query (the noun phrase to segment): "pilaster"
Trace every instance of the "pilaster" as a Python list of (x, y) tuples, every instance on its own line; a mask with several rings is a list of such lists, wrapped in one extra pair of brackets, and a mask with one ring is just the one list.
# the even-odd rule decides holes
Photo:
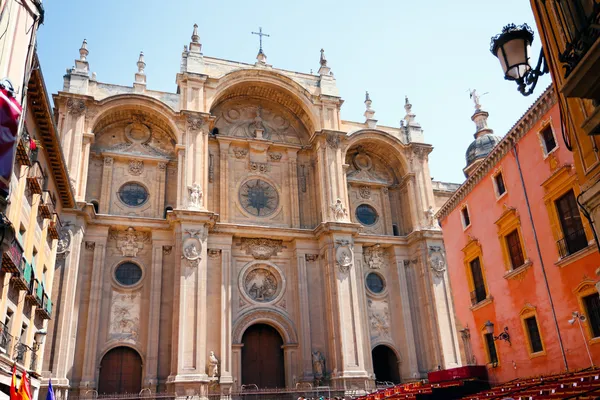
[(108, 214), (110, 210), (110, 206), (112, 183), (113, 165), (114, 159), (111, 157), (104, 157), (101, 190), (101, 197), (99, 207), (101, 214)]
[(219, 210), (220, 218), (220, 222), (228, 222), (229, 189), (228, 185), (229, 179), (229, 153), (230, 141), (222, 138), (218, 138), (220, 152), (219, 156), (220, 162), (219, 182), (220, 192), (220, 205)]
[(87, 133), (83, 135), (83, 146), (81, 164), (80, 169), (81, 171), (79, 175), (80, 179), (77, 181), (76, 196), (76, 201), (85, 201), (86, 191), (87, 187), (90, 149), (91, 145), (94, 141), (94, 137), (93, 133)]
[(313, 379), (312, 362), (312, 351), (309, 304), (310, 304), (308, 288), (308, 279), (306, 255), (303, 251), (296, 250), (295, 254), (297, 271), (298, 291), (298, 299), (297, 301), (300, 318), (300, 351), (303, 362), (302, 365), (302, 380), (309, 381)]
[(350, 220), (348, 214), (348, 199), (345, 174), (340, 146), (341, 136), (343, 134), (335, 131), (322, 131), (316, 139), (317, 167), (317, 181), (319, 189), (322, 217), (322, 221), (331, 221), (346, 222)]
[(300, 228), (300, 216), (298, 187), (297, 166), (297, 149), (288, 149), (289, 183), (289, 188), (291, 195), (291, 224), (292, 228)]
[[(157, 192), (162, 194), (165, 193), (166, 182), (167, 164), (164, 162), (159, 162), (157, 166), (157, 172), (158, 190)], [(162, 215), (165, 208), (165, 195), (161, 196), (158, 196), (157, 209), (156, 215)]]

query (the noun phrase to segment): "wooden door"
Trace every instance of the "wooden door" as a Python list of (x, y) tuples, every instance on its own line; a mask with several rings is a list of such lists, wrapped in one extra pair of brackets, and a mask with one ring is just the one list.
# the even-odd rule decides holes
[(277, 330), (268, 325), (262, 324), (257, 324), (248, 328), (244, 334), (242, 340), (244, 345), (242, 349), (242, 385), (256, 384), (260, 388), (285, 388), (284, 358), (282, 346), (283, 341)]
[(98, 387), (99, 394), (128, 393), (139, 393), (141, 389), (142, 371), (142, 363), (141, 358), (135, 350), (127, 347), (118, 347), (108, 352), (102, 359)]

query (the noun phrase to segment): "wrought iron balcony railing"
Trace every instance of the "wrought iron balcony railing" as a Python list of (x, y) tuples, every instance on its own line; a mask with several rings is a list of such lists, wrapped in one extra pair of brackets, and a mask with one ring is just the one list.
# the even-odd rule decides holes
[(39, 207), (39, 212), (42, 217), (46, 219), (51, 219), (53, 214), (55, 213), (55, 201), (52, 195), (48, 190), (44, 190), (43, 192), (41, 201)]
[(10, 348), (12, 341), (12, 337), (9, 332), (8, 328), (4, 323), (0, 323), (0, 348), (7, 352), (8, 353), (10, 352)]
[(487, 294), (486, 289), (484, 285), (475, 285), (475, 290), (470, 292), (471, 301), (472, 305), (475, 305), (483, 301), (487, 298)]
[(578, 64), (585, 56), (592, 47), (600, 38), (600, 1), (596, 0), (548, 0), (541, 2), (543, 3), (547, 13), (556, 15), (558, 21), (562, 28), (566, 44), (564, 49), (559, 56), (559, 60), (563, 65), (565, 69), (565, 78), (568, 77)]
[(583, 228), (567, 235), (563, 238), (557, 241), (558, 248), (560, 257), (563, 258), (575, 253), (587, 247), (589, 243), (585, 234), (585, 230)]
[(23, 365), (26, 355), (27, 351), (30, 350), (30, 347), (20, 341), (19, 341), (15, 344), (13, 356), (14, 361)]
[(13, 273), (17, 273), (19, 270), (23, 256), (23, 249), (17, 239), (15, 239), (12, 244), (10, 248), (6, 252), (2, 254), (2, 271), (7, 272)]
[(45, 188), (46, 182), (46, 178), (42, 170), (41, 166), (39, 162), (35, 162), (29, 169), (27, 180), (30, 190), (35, 194), (41, 194)]

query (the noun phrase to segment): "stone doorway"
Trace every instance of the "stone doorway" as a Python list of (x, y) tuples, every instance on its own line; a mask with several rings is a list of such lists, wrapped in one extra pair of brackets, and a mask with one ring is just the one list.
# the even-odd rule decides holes
[(387, 346), (383, 345), (378, 345), (372, 351), (372, 359), (376, 382), (385, 382), (400, 383), (399, 366), (398, 358), (393, 350)]
[(244, 333), (242, 340), (243, 345), (242, 350), (242, 371), (241, 376), (243, 385), (256, 385), (260, 388), (285, 388), (285, 373), (283, 347), (283, 340), (278, 331), (269, 325), (263, 324), (256, 324), (249, 327)]
[(116, 347), (105, 354), (101, 362), (98, 389), (98, 394), (133, 393), (137, 394), (141, 391), (142, 371), (142, 360), (139, 354), (134, 350), (128, 347)]

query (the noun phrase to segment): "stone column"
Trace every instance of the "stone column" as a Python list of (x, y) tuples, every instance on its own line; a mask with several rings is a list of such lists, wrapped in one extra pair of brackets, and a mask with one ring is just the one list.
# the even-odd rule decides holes
[[(167, 163), (163, 162), (159, 162), (157, 166), (157, 173), (158, 189), (157, 193), (165, 194), (165, 185), (167, 169)], [(158, 216), (162, 216), (164, 212), (165, 204), (165, 197), (165, 195), (158, 196), (157, 206), (157, 210), (156, 215)]]
[(240, 343), (241, 344), (232, 344), (232, 372), (235, 390), (241, 390), (242, 378), (241, 374), (242, 368), (242, 349), (244, 345)]
[[(150, 290), (148, 321), (148, 333), (145, 370), (146, 375), (144, 381), (143, 388), (149, 388), (152, 392), (156, 392), (158, 383), (158, 364), (159, 344), (160, 306), (162, 294), (163, 247), (170, 242), (163, 240), (158, 240), (153, 237), (152, 248), (152, 267), (149, 272)], [(153, 231), (153, 236), (158, 232)]]
[(220, 205), (219, 210), (220, 218), (220, 222), (228, 222), (228, 207), (230, 202), (229, 195), (229, 189), (228, 185), (229, 181), (229, 152), (230, 142), (219, 138), (219, 144), (220, 152), (219, 156), (220, 160), (219, 185), (220, 189)]
[[(389, 235), (393, 235), (393, 232), (391, 208), (389, 197), (389, 191), (387, 187), (380, 188), (382, 197), (383, 211), (383, 217), (386, 222), (384, 226), (385, 230), (385, 234)], [(398, 228), (400, 229), (400, 225)]]
[(431, 274), (433, 298), (439, 336), (438, 337), (441, 345), (441, 350), (443, 358), (443, 368), (447, 369), (457, 367), (461, 365), (459, 344), (453, 305), (443, 248), (439, 242), (439, 245), (430, 245), (428, 248), (427, 268)]
[(82, 157), (80, 178), (77, 182), (77, 194), (76, 201), (85, 201), (86, 192), (88, 177), (89, 160), (90, 148), (92, 143), (94, 139), (94, 133), (86, 133), (83, 137), (83, 148)]
[(94, 251), (91, 279), (89, 302), (87, 314), (87, 322), (85, 344), (86, 342), (86, 350), (84, 357), (82, 376), (80, 387), (85, 388), (96, 388), (97, 355), (98, 349), (98, 336), (100, 329), (100, 318), (103, 280), (102, 275), (105, 268), (104, 262), (105, 262), (106, 245), (108, 236), (108, 227), (103, 227), (101, 232), (97, 232), (92, 236), (84, 238), (89, 239), (86, 243), (86, 251)]
[(296, 356), (298, 344), (285, 344), (282, 346), (284, 353), (285, 384), (286, 388), (294, 388), (297, 381), (296, 373), (297, 367)]
[[(403, 249), (396, 246), (392, 248), (394, 253), (392, 258), (396, 266), (398, 276), (399, 288), (399, 292), (401, 304), (401, 312), (404, 329), (402, 337), (406, 344), (407, 353), (404, 360), (408, 365), (408, 374), (402, 377), (403, 380), (407, 380), (414, 379), (415, 374), (419, 375), (418, 361), (416, 351), (412, 312), (411, 308), (407, 276), (406, 277), (405, 262), (400, 255)], [(410, 260), (406, 260), (406, 264), (409, 264)]]
[(208, 219), (203, 215), (198, 215), (194, 222), (182, 222), (175, 230), (175, 259), (180, 261), (174, 272), (176, 277), (174, 292), (172, 360), (172, 370), (167, 382), (172, 386), (177, 398), (196, 397), (205, 397), (208, 382), (207, 363), (206, 335), (208, 322), (206, 317), (207, 299), (207, 246), (208, 228), (200, 219)]
[(232, 276), (232, 270), (233, 268), (230, 248), (220, 250), (221, 256), (221, 269), (222, 273), (221, 278), (221, 308), (222, 312), (221, 323), (220, 370), (221, 374), (220, 379), (220, 385), (230, 385), (234, 383), (232, 365), (233, 358), (232, 351), (232, 289), (233, 285)]
[[(76, 337), (79, 313), (68, 311), (76, 309), (77, 289), (80, 253), (84, 235), (84, 228), (76, 225), (66, 225), (60, 232), (61, 240), (57, 245), (57, 267), (52, 289), (52, 298), (54, 302), (54, 316), (49, 323), (44, 356), (43, 369), (49, 371), (43, 376), (51, 376), (57, 399), (66, 399), (71, 377), (75, 353)], [(42, 385), (47, 386), (46, 379)], [(64, 224), (69, 222), (65, 217)]]
[(289, 179), (289, 188), (291, 196), (291, 224), (292, 228), (300, 228), (300, 218), (299, 205), (298, 188), (297, 165), (297, 149), (288, 149), (288, 155), (289, 163), (288, 161)]
[[(84, 158), (82, 161), (83, 155), (82, 147), (83, 143), (83, 132), (85, 120), (83, 112), (85, 109), (84, 107), (81, 113), (75, 110), (71, 111), (71, 125), (73, 128), (71, 132), (71, 145), (69, 157), (65, 159), (67, 160), (70, 178), (76, 183), (74, 185), (77, 191), (81, 180), (86, 179), (80, 175), (81, 171), (80, 164), (86, 160)], [(83, 194), (77, 193), (80, 197)], [(79, 101), (83, 103), (80, 99)]]
[(104, 161), (102, 178), (101, 195), (99, 207), (100, 213), (104, 214), (108, 214), (110, 210), (110, 206), (112, 186), (113, 160), (114, 161), (112, 157), (105, 157)]
[(178, 157), (177, 184), (178, 188), (177, 193), (177, 208), (181, 209), (185, 208), (184, 203), (186, 199), (184, 189), (187, 190), (185, 187), (185, 177), (184, 173), (185, 167), (185, 152), (184, 148), (180, 148), (178, 145), (177, 153)]
[(413, 231), (421, 229), (420, 228), (422, 218), (421, 217), (422, 213), (420, 209), (421, 201), (419, 196), (415, 187), (415, 178), (414, 174), (411, 174), (405, 178), (409, 181), (407, 181), (408, 202), (409, 204), (412, 229)]
[[(301, 353), (303, 362), (302, 367), (302, 380), (312, 380), (313, 376), (312, 365), (312, 350), (309, 306), (310, 302), (309, 298), (308, 289), (307, 258), (307, 254), (296, 252), (296, 256), (298, 287), (298, 308), (300, 315), (300, 339)], [(317, 255), (308, 255), (312, 262), (316, 261)]]
[[(325, 137), (321, 137), (317, 145), (317, 171), (318, 177), (317, 182), (319, 187), (322, 217), (322, 221), (332, 221), (345, 222), (349, 221), (348, 213), (348, 201), (345, 174), (341, 157), (340, 143), (340, 135), (336, 132), (329, 132)], [(347, 211), (345, 216), (336, 218), (332, 208), (338, 199), (341, 200), (342, 206)]]
[(328, 369), (337, 370), (337, 375), (332, 378), (333, 386), (339, 388), (343, 387), (347, 389), (364, 387), (365, 382), (370, 379), (367, 369), (371, 355), (365, 352), (366, 345), (364, 340), (370, 340), (365, 335), (365, 327), (368, 322), (368, 318), (360, 304), (359, 285), (362, 280), (362, 274), (359, 261), (353, 254), (353, 245), (351, 233), (330, 236), (325, 252), (326, 259), (323, 266), (326, 271), (326, 297), (329, 301), (326, 305), (326, 313), (330, 332), (329, 357), (333, 361), (328, 364)]

